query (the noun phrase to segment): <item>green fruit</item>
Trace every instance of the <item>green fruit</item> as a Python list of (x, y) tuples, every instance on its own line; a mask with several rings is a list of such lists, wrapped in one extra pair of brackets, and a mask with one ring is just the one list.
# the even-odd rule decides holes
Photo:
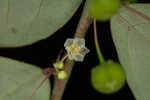
[(110, 17), (116, 13), (118, 9), (120, 4), (120, 0), (89, 0), (88, 3), (88, 8), (90, 16), (91, 16), (95, 19), (100, 21), (104, 21), (109, 19)]
[(94, 88), (98, 91), (105, 94), (109, 94), (114, 93), (118, 91), (124, 86), (125, 82), (125, 74), (123, 69), (120, 64), (117, 63), (110, 60), (111, 61), (108, 61), (102, 64), (103, 65), (98, 65), (98, 66), (92, 69), (91, 74), (91, 82)]

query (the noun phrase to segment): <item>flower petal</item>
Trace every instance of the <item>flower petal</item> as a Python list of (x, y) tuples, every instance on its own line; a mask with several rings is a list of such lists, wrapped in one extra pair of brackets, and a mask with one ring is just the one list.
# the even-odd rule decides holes
[(84, 59), (84, 56), (80, 54), (74, 57), (75, 62), (76, 61), (80, 61), (81, 63)]
[(81, 48), (85, 46), (85, 40), (82, 38), (75, 38), (74, 40), (74, 44), (75, 44), (81, 47)]
[(74, 39), (67, 39), (64, 45), (64, 46), (67, 50), (73, 43)]
[(84, 56), (91, 51), (87, 48), (85, 47), (81, 49), (83, 50), (80, 52), (83, 56)]

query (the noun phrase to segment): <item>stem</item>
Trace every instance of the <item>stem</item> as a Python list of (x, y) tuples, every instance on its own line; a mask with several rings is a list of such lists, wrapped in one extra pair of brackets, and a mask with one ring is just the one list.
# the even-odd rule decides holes
[(150, 17), (149, 17), (138, 11), (124, 4), (120, 3), (121, 7), (128, 9), (128, 11), (129, 11), (137, 15), (150, 22)]
[(94, 37), (95, 45), (97, 53), (100, 63), (103, 63), (104, 61), (103, 54), (102, 56), (101, 50), (99, 46), (98, 40), (97, 31), (96, 20), (94, 18), (94, 25), (93, 23), (94, 29)]
[(61, 60), (62, 63), (63, 61), (64, 63), (65, 59), (67, 59), (68, 55), (66, 54)]
[(88, 11), (87, 4), (85, 4), (85, 7), (84, 7), (82, 15), (76, 30), (75, 36), (73, 37), (84, 38), (86, 34), (86, 32), (88, 29), (88, 28), (92, 22), (92, 18), (89, 16)]
[[(55, 78), (54, 87), (52, 93), (51, 99), (49, 100), (61, 100), (62, 96), (64, 92), (64, 90), (65, 88), (71, 73), (72, 69), (73, 69), (74, 61), (70, 61), (68, 58), (65, 63), (65, 66), (64, 71), (66, 71), (68, 75), (67, 79), (63, 80), (58, 80), (60, 79)], [(87, 5), (85, 3), (85, 6), (80, 20), (78, 26), (74, 37), (83, 38), (85, 37), (85, 34), (88, 28), (92, 21), (93, 20), (89, 17), (87, 9)]]

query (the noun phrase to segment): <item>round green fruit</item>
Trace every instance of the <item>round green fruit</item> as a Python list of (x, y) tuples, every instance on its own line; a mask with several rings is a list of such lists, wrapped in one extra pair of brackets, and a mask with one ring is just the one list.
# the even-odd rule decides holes
[(90, 16), (97, 20), (101, 21), (105, 21), (109, 19), (110, 17), (116, 13), (118, 9), (120, 4), (120, 0), (89, 0), (88, 3), (88, 8)]
[(120, 64), (119, 64), (115, 62), (110, 60), (111, 61), (108, 61), (104, 63), (101, 65), (99, 65), (92, 69), (91, 74), (91, 82), (94, 88), (98, 91), (105, 94), (109, 94), (114, 93), (118, 91), (124, 86), (125, 82), (125, 74), (123, 69)]

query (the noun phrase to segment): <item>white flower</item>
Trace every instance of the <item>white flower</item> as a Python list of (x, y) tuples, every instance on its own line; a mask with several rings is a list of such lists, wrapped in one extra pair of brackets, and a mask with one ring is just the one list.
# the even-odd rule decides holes
[(68, 54), (68, 58), (71, 60), (79, 61), (83, 61), (84, 59), (84, 57), (89, 51), (90, 50), (85, 47), (85, 40), (82, 38), (77, 38), (73, 39), (67, 39), (64, 45), (65, 49), (66, 49)]

